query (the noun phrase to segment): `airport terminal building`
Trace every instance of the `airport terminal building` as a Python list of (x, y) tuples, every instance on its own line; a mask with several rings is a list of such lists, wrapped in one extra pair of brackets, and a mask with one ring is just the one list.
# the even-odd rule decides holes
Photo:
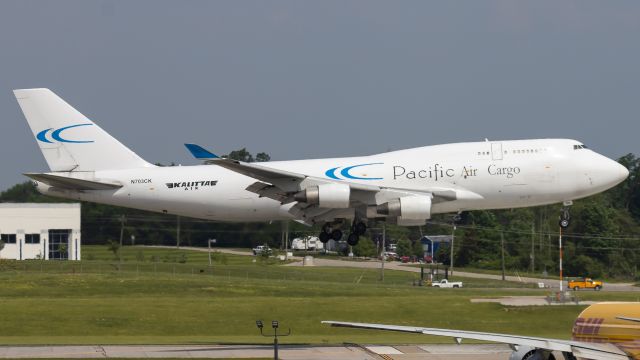
[(81, 234), (81, 207), (79, 203), (0, 203), (0, 239), (4, 245), (0, 253), (0, 258), (20, 260), (36, 259), (57, 260), (80, 260)]

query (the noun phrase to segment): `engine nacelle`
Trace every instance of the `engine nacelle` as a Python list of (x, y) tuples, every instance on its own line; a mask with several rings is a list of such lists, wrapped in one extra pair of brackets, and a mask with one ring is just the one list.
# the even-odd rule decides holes
[(390, 216), (400, 217), (405, 220), (425, 220), (431, 218), (431, 206), (432, 204), (431, 197), (427, 196), (419, 196), (408, 196), (399, 198), (380, 205), (377, 208), (379, 214)]
[(350, 204), (350, 185), (334, 183), (322, 184), (315, 186), (311, 186), (295, 194), (294, 199), (299, 202), (316, 205), (322, 208), (348, 208)]
[(547, 350), (539, 349), (527, 346), (519, 346), (517, 350), (512, 352), (509, 358), (511, 360), (555, 360), (555, 356), (551, 352)]

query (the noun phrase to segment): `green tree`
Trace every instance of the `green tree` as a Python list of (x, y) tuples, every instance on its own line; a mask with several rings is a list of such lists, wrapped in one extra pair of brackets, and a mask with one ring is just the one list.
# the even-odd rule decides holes
[(421, 239), (418, 239), (413, 242), (412, 250), (414, 255), (420, 259), (425, 255), (425, 250), (423, 244), (421, 243)]
[(411, 256), (413, 251), (411, 241), (407, 239), (399, 239), (397, 243), (396, 253), (400, 256)]
[(353, 252), (355, 256), (366, 257), (376, 257), (376, 246), (370, 238), (366, 237), (361, 237), (357, 245), (353, 246)]
[(261, 153), (257, 153), (255, 158), (256, 162), (267, 162), (271, 160), (271, 156), (264, 152), (259, 152)]
[(254, 162), (254, 158), (252, 154), (245, 149), (247, 148), (243, 148), (241, 149), (232, 151), (226, 156), (230, 159), (236, 160), (244, 162)]
[(444, 244), (440, 246), (439, 247), (434, 256), (436, 262), (441, 263), (446, 265), (450, 265), (450, 251), (451, 249), (450, 244)]

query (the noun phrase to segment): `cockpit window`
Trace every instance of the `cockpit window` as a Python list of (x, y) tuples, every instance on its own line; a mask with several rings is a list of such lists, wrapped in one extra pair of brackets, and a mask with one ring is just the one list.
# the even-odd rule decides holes
[(582, 144), (578, 144), (580, 145), (574, 145), (573, 148), (575, 150), (583, 149), (587, 149), (587, 146)]

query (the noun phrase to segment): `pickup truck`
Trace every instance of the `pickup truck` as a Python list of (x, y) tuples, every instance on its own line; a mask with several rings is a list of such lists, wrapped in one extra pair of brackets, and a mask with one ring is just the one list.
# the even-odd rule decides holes
[(595, 281), (590, 278), (580, 279), (572, 280), (568, 281), (568, 288), (576, 291), (580, 289), (592, 289), (598, 291), (602, 289), (603, 285), (603, 281)]
[(253, 254), (257, 256), (258, 255), (262, 255), (263, 253), (270, 254), (271, 254), (272, 251), (268, 246), (264, 245), (259, 245), (252, 249)]
[(448, 288), (462, 288), (464, 283), (460, 282), (450, 282), (449, 283), (447, 279), (442, 279), (441, 281), (433, 283), (431, 287)]

